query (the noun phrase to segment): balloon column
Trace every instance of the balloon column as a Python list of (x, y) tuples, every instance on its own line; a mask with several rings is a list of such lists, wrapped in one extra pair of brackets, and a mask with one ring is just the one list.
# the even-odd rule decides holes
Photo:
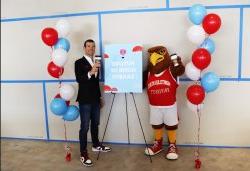
[[(211, 61), (211, 55), (215, 50), (215, 45), (214, 41), (210, 38), (210, 34), (211, 35), (218, 31), (221, 25), (221, 21), (220, 17), (216, 14), (212, 13), (208, 14), (205, 7), (199, 4), (194, 4), (189, 10), (188, 15), (190, 20), (194, 25), (189, 28), (187, 32), (187, 36), (190, 41), (199, 47), (192, 53), (192, 61), (187, 64), (185, 71), (187, 77), (196, 82), (188, 88), (186, 93), (187, 99), (187, 104), (189, 108), (197, 113), (199, 121), (198, 128), (198, 144), (199, 144), (200, 122), (201, 110), (203, 107), (203, 101), (207, 93), (211, 92), (217, 89), (219, 85), (220, 80), (218, 76), (213, 72), (208, 72), (204, 74), (201, 72), (208, 67)], [(195, 153), (195, 168), (201, 168), (201, 162), (199, 158), (199, 146), (197, 144), (197, 149)]]
[[(61, 19), (56, 24), (55, 28), (48, 27), (42, 30), (41, 37), (43, 41), (46, 45), (50, 46), (52, 50), (51, 56), (51, 60), (48, 65), (47, 68), (49, 75), (59, 80), (59, 92), (50, 103), (50, 109), (54, 115), (61, 116), (64, 121), (65, 139), (67, 141), (66, 125), (65, 121), (72, 121), (76, 120), (79, 116), (79, 111), (78, 107), (74, 105), (70, 105), (70, 101), (73, 97), (75, 93), (74, 87), (69, 84), (61, 84), (60, 78), (64, 71), (64, 66), (68, 59), (67, 54), (70, 49), (70, 43), (66, 37), (69, 33), (70, 27), (69, 23), (65, 19)], [(68, 146), (66, 142), (65, 148), (66, 152), (66, 160), (69, 161), (71, 160), (71, 154), (69, 144)]]

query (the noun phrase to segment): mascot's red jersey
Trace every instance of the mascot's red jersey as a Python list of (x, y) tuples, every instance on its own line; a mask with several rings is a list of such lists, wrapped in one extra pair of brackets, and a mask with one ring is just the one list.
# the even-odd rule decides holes
[(147, 83), (147, 91), (150, 104), (154, 106), (169, 106), (173, 105), (176, 101), (176, 90), (178, 86), (177, 82), (176, 81), (173, 77), (169, 70), (167, 69), (168, 70), (164, 70), (162, 73), (158, 74), (153, 74), (149, 72)]

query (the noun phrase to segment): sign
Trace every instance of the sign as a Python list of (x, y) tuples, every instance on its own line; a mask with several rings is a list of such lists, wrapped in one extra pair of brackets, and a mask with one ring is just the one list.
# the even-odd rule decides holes
[(133, 44), (114, 44), (106, 45), (104, 51), (104, 87), (104, 92), (107, 93), (113, 92), (116, 93), (141, 93), (142, 91), (142, 46), (139, 44), (131, 43)]

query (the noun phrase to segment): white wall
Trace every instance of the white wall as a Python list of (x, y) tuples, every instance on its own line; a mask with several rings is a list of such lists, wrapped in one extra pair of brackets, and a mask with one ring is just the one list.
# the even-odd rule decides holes
[[(149, 47), (160, 44), (166, 46), (170, 52), (177, 52), (183, 59), (185, 63), (191, 60), (191, 55), (195, 47), (186, 39), (186, 31), (192, 25), (187, 17), (188, 7), (196, 3), (201, 3), (208, 6), (208, 12), (214, 12), (220, 15), (222, 22), (222, 26), (219, 32), (212, 36), (216, 44), (216, 50), (212, 57), (212, 61), (207, 71), (213, 71), (223, 78), (219, 88), (214, 92), (207, 94), (204, 108), (202, 112), (201, 133), (201, 141), (204, 145), (225, 146), (250, 146), (249, 126), (250, 114), (250, 107), (249, 103), (250, 93), (250, 0), (221, 0), (214, 2), (207, 0), (200, 1), (162, 0), (146, 0), (134, 1), (108, 0), (104, 1), (100, 0), (87, 1), (77, 0), (72, 1), (62, 0), (53, 1), (41, 0), (37, 1), (27, 0), (18, 1), (10, 0), (2, 0), (1, 35), (1, 92), (1, 115), (1, 136), (6, 137), (57, 140), (64, 140), (64, 133), (63, 120), (51, 113), (49, 109), (50, 102), (58, 92), (58, 83), (47, 72), (47, 65), (50, 60), (51, 49), (44, 45), (40, 37), (42, 29), (46, 27), (53, 27), (60, 18), (64, 18), (68, 20), (71, 26), (71, 31), (68, 38), (70, 42), (69, 60), (65, 66), (65, 70), (62, 79), (68, 83), (73, 84), (77, 90), (74, 74), (74, 61), (82, 56), (82, 43), (88, 38), (93, 38), (96, 42), (98, 55), (107, 43), (127, 43), (136, 41), (142, 43), (144, 47), (144, 69), (146, 65), (147, 57), (146, 51)], [(178, 102), (180, 121), (178, 136), (178, 144), (192, 144), (196, 139), (197, 116), (187, 108), (185, 92), (187, 88), (192, 82), (182, 81), (178, 91)], [(127, 127), (125, 107), (125, 95), (117, 93), (105, 138), (106, 142), (127, 143)], [(153, 132), (149, 123), (148, 99), (146, 93), (135, 94), (136, 102), (146, 137), (150, 144), (153, 139)], [(128, 94), (128, 106), (130, 137), (131, 143), (144, 143), (142, 134), (134, 106), (132, 96)], [(106, 105), (101, 111), (100, 138), (102, 137), (109, 112), (113, 94), (104, 94)], [(79, 120), (72, 122), (67, 122), (68, 136), (70, 140), (78, 141)], [(70, 102), (74, 105), (76, 97)]]

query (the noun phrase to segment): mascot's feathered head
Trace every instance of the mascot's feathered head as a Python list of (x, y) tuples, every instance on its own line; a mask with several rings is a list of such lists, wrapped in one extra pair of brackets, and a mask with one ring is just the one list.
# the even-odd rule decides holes
[(155, 46), (157, 47), (153, 47), (149, 49), (148, 50), (149, 55), (150, 53), (149, 59), (149, 63), (148, 68), (151, 73), (156, 74), (160, 73), (168, 68), (170, 68), (169, 67), (171, 63), (171, 59), (167, 49), (165, 47), (161, 46)]

